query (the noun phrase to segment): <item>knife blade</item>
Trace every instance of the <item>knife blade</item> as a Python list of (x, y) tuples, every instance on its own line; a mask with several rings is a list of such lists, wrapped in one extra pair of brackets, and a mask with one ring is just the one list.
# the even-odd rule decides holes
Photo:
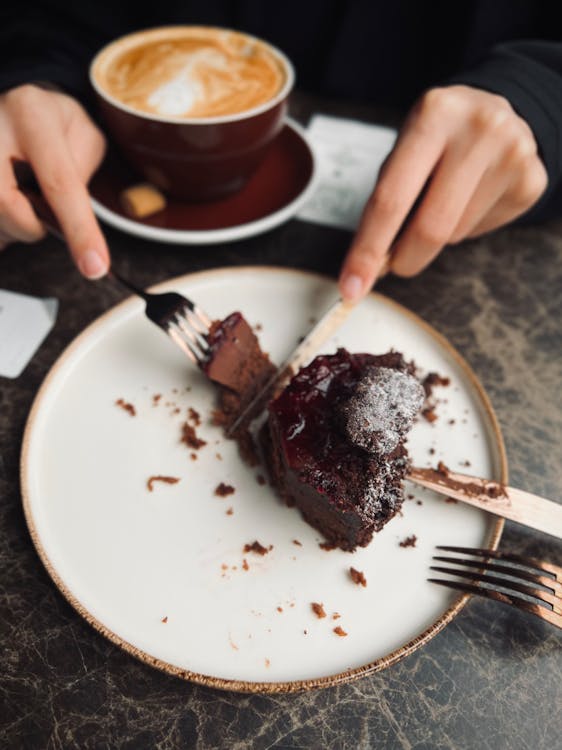
[(227, 435), (232, 436), (243, 425), (254, 420), (261, 413), (272, 396), (305, 364), (343, 323), (354, 308), (354, 303), (340, 299), (333, 303), (291, 354), (282, 364), (227, 430)]
[(562, 539), (562, 505), (516, 488), (505, 486), (498, 482), (449, 471), (411, 467), (406, 478), (419, 485), (494, 514), (506, 518)]

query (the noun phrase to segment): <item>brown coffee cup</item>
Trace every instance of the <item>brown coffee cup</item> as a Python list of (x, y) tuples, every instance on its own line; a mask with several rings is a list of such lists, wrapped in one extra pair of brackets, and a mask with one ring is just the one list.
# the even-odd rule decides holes
[(109, 134), (124, 156), (139, 174), (171, 196), (190, 201), (203, 201), (221, 198), (242, 188), (264, 157), (269, 146), (283, 127), (288, 97), (294, 83), (294, 68), (284, 54), (270, 44), (244, 33), (214, 27), (174, 26), (135, 32), (111, 42), (96, 55), (90, 66), (90, 80), (96, 95), (101, 114)]

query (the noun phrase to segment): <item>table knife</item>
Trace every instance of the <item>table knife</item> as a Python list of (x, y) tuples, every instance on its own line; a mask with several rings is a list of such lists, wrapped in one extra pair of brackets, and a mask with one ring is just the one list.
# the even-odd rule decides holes
[(354, 308), (354, 303), (339, 298), (326, 312), (286, 360), (282, 364), (237, 418), (227, 431), (227, 435), (232, 435), (242, 426), (254, 420), (263, 410), (268, 402), (303, 365), (307, 363), (320, 348), (343, 323)]
[(406, 477), (414, 483), (455, 499), (562, 539), (562, 505), (516, 488), (506, 486), (498, 482), (449, 471), (411, 467)]

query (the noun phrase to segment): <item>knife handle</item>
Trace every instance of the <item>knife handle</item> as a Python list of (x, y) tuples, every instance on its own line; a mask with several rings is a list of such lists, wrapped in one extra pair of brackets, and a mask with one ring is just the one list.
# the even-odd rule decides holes
[(562, 505), (522, 490), (505, 486), (497, 482), (454, 472), (411, 467), (406, 478), (414, 483), (455, 499), (562, 539)]

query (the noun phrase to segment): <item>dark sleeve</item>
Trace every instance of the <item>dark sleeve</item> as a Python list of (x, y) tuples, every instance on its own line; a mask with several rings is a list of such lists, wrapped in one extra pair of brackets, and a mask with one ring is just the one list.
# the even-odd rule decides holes
[(474, 67), (449, 79), (448, 83), (460, 83), (489, 91), (503, 96), (510, 102), (514, 109), (530, 126), (536, 139), (541, 157), (547, 170), (549, 183), (547, 190), (541, 199), (524, 217), (524, 221), (538, 221), (562, 215), (562, 43), (530, 40), (503, 44), (495, 47), (487, 57)]
[(28, 2), (15, 0), (9, 9), (0, 10), (0, 93), (25, 83), (34, 82), (49, 82), (81, 100), (86, 106), (90, 105), (90, 89), (88, 81), (88, 69), (92, 58), (103, 45), (120, 34), (130, 30), (135, 18), (130, 1), (113, 3), (113, 8), (104, 0), (81, 0), (77, 2), (62, 2), (55, 0)]

